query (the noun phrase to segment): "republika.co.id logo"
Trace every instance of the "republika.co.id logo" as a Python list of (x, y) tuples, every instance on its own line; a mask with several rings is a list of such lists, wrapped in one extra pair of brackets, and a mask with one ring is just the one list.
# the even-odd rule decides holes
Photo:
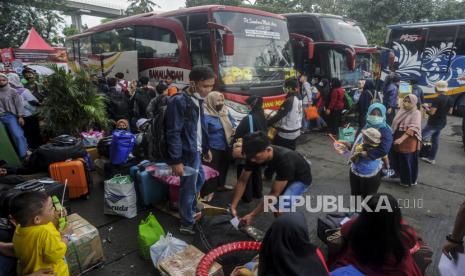
[(328, 213), (341, 212), (360, 212), (364, 211), (371, 212), (378, 212), (382, 211), (393, 212), (395, 208), (403, 209), (414, 208), (423, 208), (423, 198), (402, 199), (398, 199), (398, 206), (392, 206), (388, 197), (384, 195), (380, 196), (378, 202), (374, 205), (369, 206), (368, 203), (373, 196), (370, 195), (365, 197), (357, 196), (349, 196), (348, 198), (341, 195), (337, 196), (332, 195), (304, 196), (289, 196), (283, 195), (278, 197), (274, 196), (264, 196), (264, 212), (278, 212), (282, 213), (291, 212), (296, 212), (297, 207), (305, 207), (306, 211), (312, 213), (319, 213), (324, 212)]

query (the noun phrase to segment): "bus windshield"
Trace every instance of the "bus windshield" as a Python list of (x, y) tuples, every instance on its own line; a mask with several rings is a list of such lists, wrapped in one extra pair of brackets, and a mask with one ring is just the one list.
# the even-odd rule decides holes
[(349, 23), (339, 18), (325, 17), (320, 18), (322, 30), (325, 40), (330, 41), (339, 41), (349, 45), (367, 45), (367, 40), (360, 28), (357, 26)]
[(264, 16), (234, 12), (223, 11), (214, 13), (214, 17), (217, 23), (222, 24), (228, 27), (233, 31), (235, 38), (235, 51), (234, 56), (228, 57), (223, 55), (222, 50), (221, 40), (217, 39), (220, 74), (220, 78), (225, 88), (232, 87), (248, 88), (259, 86), (268, 86), (281, 85), (285, 78), (286, 72), (291, 72), (294, 65), (293, 63), (292, 52), (286, 21)]

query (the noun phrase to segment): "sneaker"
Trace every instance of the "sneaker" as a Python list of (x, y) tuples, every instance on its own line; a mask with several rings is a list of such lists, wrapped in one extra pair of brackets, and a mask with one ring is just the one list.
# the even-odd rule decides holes
[(420, 158), (425, 162), (433, 165), (435, 164), (435, 160), (432, 160), (428, 158), (424, 157)]
[(414, 186), (417, 186), (418, 184), (419, 183), (415, 182), (410, 185)]
[(196, 233), (194, 229), (194, 226), (192, 225), (190, 226), (182, 226), (179, 228), (179, 232), (186, 235), (194, 235)]
[(400, 186), (407, 187), (407, 188), (411, 187), (411, 185), (403, 183), (399, 183)]

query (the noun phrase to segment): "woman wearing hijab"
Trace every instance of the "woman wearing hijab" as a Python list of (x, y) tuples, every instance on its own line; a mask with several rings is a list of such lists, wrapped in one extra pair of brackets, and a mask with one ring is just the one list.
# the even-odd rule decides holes
[[(354, 148), (363, 142), (362, 136), (364, 131), (368, 129), (373, 128), (379, 131), (381, 135), (380, 137), (378, 146), (361, 151), (358, 155), (362, 158), (368, 160), (379, 160), (388, 155), (392, 145), (392, 140), (393, 140), (391, 128), (386, 124), (386, 108), (380, 103), (376, 103), (369, 106), (366, 118), (366, 122), (361, 134), (358, 135), (353, 145), (343, 141), (339, 141), (350, 148)], [(351, 195), (356, 195), (367, 196), (376, 193), (381, 183), (381, 174), (380, 176), (381, 167), (371, 167), (369, 171), (361, 171), (353, 166), (357, 163), (352, 162), (351, 165), (350, 175)]]
[[(263, 100), (260, 96), (252, 95), (246, 100), (246, 104), (247, 104), (250, 110), (249, 114), (243, 118), (237, 127), (235, 132), (233, 141), (236, 142), (240, 139), (242, 139), (248, 134), (252, 132), (261, 131), (266, 134), (267, 130), (267, 122), (262, 105), (263, 105)], [(254, 169), (250, 178), (246, 186), (246, 189), (242, 198), (243, 201), (247, 202), (251, 202), (253, 198), (262, 198), (262, 174), (260, 169)], [(245, 164), (243, 159), (239, 159), (237, 162), (237, 179), (241, 174), (243, 168)], [(249, 125), (251, 121), (252, 125)]]
[(31, 91), (23, 86), (18, 75), (14, 73), (8, 73), (8, 78), (10, 86), (15, 89), (18, 94), (22, 97), (25, 115), (24, 119), (25, 123), (23, 127), (24, 135), (26, 138), (30, 149), (35, 149), (42, 145), (42, 137), (40, 133), (40, 128), (38, 114), (38, 106), (40, 105), (38, 99), (33, 95)]
[(215, 190), (225, 190), (225, 183), (230, 161), (230, 153), (229, 146), (231, 142), (234, 131), (234, 120), (228, 111), (227, 107), (224, 104), (224, 95), (219, 92), (213, 91), (205, 98), (204, 109), (205, 107), (205, 120), (206, 122), (209, 140), (209, 146), (212, 153), (212, 161), (208, 164), (220, 173), (218, 177), (211, 180), (212, 183), (205, 183), (202, 195), (211, 195), (208, 197), (212, 197)]
[(393, 121), (392, 128), (394, 132), (394, 145), (391, 151), (390, 159), (396, 175), (400, 176), (400, 185), (407, 187), (417, 184), (418, 170), (418, 151), (420, 147), (421, 137), (421, 113), (417, 107), (418, 98), (413, 94), (408, 94), (403, 100), (401, 110), (396, 115)]
[(258, 276), (280, 275), (295, 276), (318, 276), (329, 275), (323, 255), (317, 247), (310, 242), (308, 230), (305, 218), (302, 213), (288, 213), (278, 217), (267, 231), (263, 240), (259, 255)]

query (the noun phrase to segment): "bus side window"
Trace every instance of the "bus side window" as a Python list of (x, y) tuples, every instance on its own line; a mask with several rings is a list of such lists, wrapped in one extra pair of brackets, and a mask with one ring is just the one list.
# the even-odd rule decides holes
[(94, 54), (98, 54), (105, 53), (110, 51), (110, 33), (109, 31), (106, 31), (102, 32), (96, 33), (92, 35), (92, 53)]
[(80, 38), (79, 45), (80, 62), (87, 61), (88, 59), (88, 55), (91, 54), (92, 49), (91, 48), (91, 40), (90, 36), (88, 36)]
[(204, 13), (200, 13), (198, 14), (193, 14), (188, 16), (188, 25), (187, 23), (189, 48), (191, 56), (193, 66), (198, 65), (212, 65), (211, 56), (211, 49), (210, 32), (207, 27), (208, 19), (208, 14)]
[(110, 51), (113, 52), (130, 51), (135, 50), (135, 37), (134, 28), (132, 27), (123, 27), (125, 28), (115, 29), (111, 31), (110, 32)]
[(453, 54), (454, 40), (455, 39), (456, 27), (447, 26), (445, 27), (431, 27), (428, 34), (428, 39), (426, 43), (425, 48), (422, 55), (422, 61), (421, 70), (428, 72), (440, 72), (444, 73), (448, 71), (450, 58)]
[(179, 56), (179, 50), (176, 37), (174, 33), (168, 30), (156, 27), (148, 26), (136, 26), (136, 48), (138, 52), (138, 58), (174, 58)]
[(459, 28), (458, 35), (456, 40), (455, 47), (456, 55), (459, 56), (465, 55), (465, 26), (460, 26)]
[(67, 40), (65, 43), (67, 53), (68, 57), (69, 62), (70, 61), (74, 61), (75, 59), (74, 51), (73, 40)]

